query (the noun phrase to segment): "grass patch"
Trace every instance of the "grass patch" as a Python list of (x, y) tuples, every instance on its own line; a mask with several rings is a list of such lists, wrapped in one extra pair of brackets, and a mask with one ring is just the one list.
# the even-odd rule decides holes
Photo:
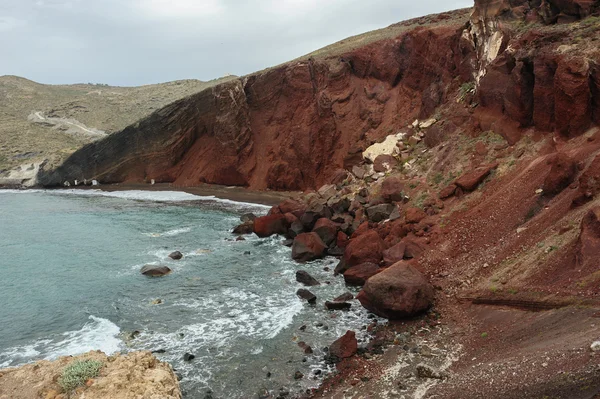
[(488, 337), (488, 333), (487, 332), (483, 332), (482, 334), (481, 332), (481, 338), (486, 338)]
[(65, 392), (69, 392), (85, 384), (87, 380), (97, 377), (101, 368), (102, 368), (103, 364), (102, 362), (88, 359), (89, 360), (78, 360), (73, 362), (64, 369), (58, 380), (58, 384)]
[(459, 101), (463, 102), (467, 95), (475, 92), (475, 81), (470, 81), (472, 82), (467, 82), (462, 84), (459, 89)]

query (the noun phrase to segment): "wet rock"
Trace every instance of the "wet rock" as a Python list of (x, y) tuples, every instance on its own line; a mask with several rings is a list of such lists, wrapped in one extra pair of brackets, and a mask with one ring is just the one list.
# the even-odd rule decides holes
[(559, 193), (569, 186), (574, 181), (578, 171), (576, 161), (564, 153), (559, 153), (550, 160), (551, 168), (544, 181), (542, 188), (545, 195), (555, 195)]
[(383, 261), (385, 266), (390, 266), (404, 259), (405, 252), (406, 248), (406, 244), (402, 241), (387, 250), (383, 251)]
[(289, 226), (287, 220), (285, 216), (281, 214), (274, 214), (256, 218), (254, 222), (254, 233), (260, 237), (268, 237), (275, 234), (279, 234), (284, 235), (288, 230)]
[(352, 286), (363, 286), (367, 280), (381, 271), (378, 265), (370, 262), (366, 262), (352, 267), (345, 271), (343, 275), (346, 284)]
[(320, 218), (315, 224), (313, 228), (313, 232), (319, 235), (321, 239), (325, 244), (325, 245), (329, 246), (336, 240), (339, 227), (337, 224), (326, 218)]
[[(366, 232), (351, 240), (347, 246), (344, 255), (344, 267), (348, 268), (360, 264), (369, 262), (379, 264), (382, 258), (382, 253), (385, 248), (385, 244), (376, 231), (372, 230), (367, 230)], [(338, 271), (337, 266), (335, 271)]]
[(396, 176), (392, 176), (384, 180), (381, 186), (380, 194), (384, 201), (389, 202), (396, 202), (403, 201), (404, 197), (404, 183), (400, 178)]
[(328, 248), (326, 251), (328, 256), (339, 257), (343, 256), (344, 252), (345, 252), (343, 248), (340, 248), (336, 246), (332, 248)]
[(175, 251), (168, 255), (169, 257), (170, 258), (174, 260), (179, 260), (183, 258), (183, 254), (179, 251)]
[(299, 371), (296, 371), (293, 376), (294, 380), (299, 380), (303, 378), (304, 376), (304, 374)]
[(354, 295), (348, 292), (339, 296), (334, 299), (334, 302), (344, 302), (349, 301), (354, 299)]
[(411, 208), (406, 209), (405, 216), (406, 223), (413, 224), (418, 223), (426, 217), (427, 217), (427, 215), (424, 211), (420, 209), (415, 207), (411, 207)]
[(326, 301), (325, 304), (325, 308), (328, 310), (348, 310), (351, 308), (351, 304), (347, 302)]
[(472, 171), (465, 174), (457, 179), (454, 183), (457, 187), (463, 190), (468, 192), (473, 191), (490, 175), (491, 171), (497, 167), (497, 164), (488, 165), (479, 167)]
[(292, 247), (292, 258), (297, 261), (302, 262), (306, 262), (321, 258), (325, 255), (327, 247), (316, 232), (310, 233), (302, 233), (295, 238)]
[(185, 353), (183, 356), (184, 361), (190, 361), (194, 359), (195, 357), (195, 355), (189, 353)]
[(302, 349), (305, 354), (312, 354), (313, 352), (312, 348), (304, 342), (303, 341), (299, 341), (301, 342), (298, 342), (298, 346)]
[(292, 238), (294, 238), (298, 235), (303, 233), (304, 231), (304, 227), (301, 221), (297, 220), (292, 223), (288, 231), (288, 236)]
[(283, 241), (282, 240), (282, 245), (286, 246), (287, 247), (291, 247), (293, 244), (294, 240), (292, 239), (287, 239)]
[(415, 268), (405, 262), (399, 262), (369, 279), (357, 298), (365, 308), (379, 316), (390, 319), (399, 319), (413, 316), (427, 310), (433, 302), (435, 293), (434, 289), (425, 276)]
[(302, 270), (300, 270), (296, 272), (296, 281), (306, 286), (313, 286), (320, 285), (320, 283), (307, 272)]
[(367, 214), (370, 221), (376, 223), (380, 222), (389, 218), (392, 213), (396, 207), (391, 204), (381, 204), (375, 205), (367, 208)]
[(172, 272), (170, 268), (166, 266), (154, 265), (145, 265), (145, 266), (141, 268), (140, 272), (144, 275), (153, 277), (157, 277), (164, 276)]
[(233, 229), (233, 234), (244, 235), (252, 234), (254, 231), (254, 221), (249, 221), (241, 224), (237, 226)]
[(317, 299), (316, 295), (314, 295), (311, 291), (304, 289), (299, 289), (296, 293), (296, 295), (300, 298), (305, 300), (309, 303), (311, 304), (315, 304)]
[(253, 222), (257, 217), (255, 214), (251, 213), (245, 213), (247, 214), (243, 214), (240, 218), (240, 221), (243, 223)]
[(236, 241), (246, 241), (246, 239), (244, 237), (240, 236), (236, 238)]
[(354, 331), (349, 330), (341, 337), (332, 343), (329, 348), (329, 353), (330, 355), (340, 359), (343, 359), (351, 357), (357, 352), (358, 346), (356, 336)]

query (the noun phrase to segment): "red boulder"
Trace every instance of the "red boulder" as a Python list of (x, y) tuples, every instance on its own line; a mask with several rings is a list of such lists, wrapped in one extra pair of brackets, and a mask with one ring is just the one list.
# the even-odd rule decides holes
[(384, 243), (376, 231), (372, 230), (368, 230), (368, 231), (351, 240), (347, 246), (344, 253), (344, 261), (348, 268), (364, 263), (370, 262), (378, 264), (382, 258), (382, 253), (385, 249)]
[(399, 242), (399, 243), (388, 249), (383, 252), (383, 261), (385, 266), (390, 266), (404, 259), (406, 248), (406, 244), (403, 242)]
[(454, 184), (465, 191), (474, 191), (497, 166), (497, 164), (490, 165), (482, 166), (470, 172), (465, 174), (456, 180)]
[(406, 223), (418, 223), (428, 215), (421, 209), (415, 207), (411, 207), (406, 210), (405, 217)]
[(404, 198), (403, 189), (404, 191), (404, 183), (399, 177), (393, 176), (384, 180), (381, 186), (380, 194), (384, 201), (391, 202), (395, 202), (402, 201)]
[(400, 319), (414, 316), (428, 309), (434, 301), (434, 289), (425, 276), (412, 266), (404, 262), (399, 262), (369, 279), (359, 294), (357, 298), (366, 309), (382, 317), (390, 319)]
[(318, 235), (325, 244), (329, 246), (335, 241), (337, 237), (337, 233), (339, 229), (339, 225), (330, 220), (326, 218), (320, 218), (315, 224), (312, 231)]
[(304, 262), (310, 261), (321, 258), (325, 255), (326, 246), (317, 233), (312, 232), (310, 233), (303, 233), (296, 236), (292, 245), (292, 258), (297, 261)]
[(555, 195), (559, 193), (571, 184), (574, 180), (578, 171), (577, 166), (577, 162), (567, 155), (563, 153), (559, 153), (550, 160), (551, 168), (543, 183), (543, 188), (544, 194), (551, 195)]
[(343, 359), (351, 357), (357, 352), (358, 348), (358, 344), (354, 331), (347, 331), (344, 335), (332, 343), (329, 348), (329, 354), (339, 359)]
[(288, 231), (289, 226), (288, 222), (285, 216), (281, 214), (274, 214), (261, 217), (255, 218), (254, 225), (254, 233), (261, 237), (268, 237), (275, 234), (284, 234)]
[(378, 265), (373, 263), (364, 263), (352, 267), (344, 272), (344, 279), (346, 284), (352, 286), (363, 286), (367, 280), (381, 271)]

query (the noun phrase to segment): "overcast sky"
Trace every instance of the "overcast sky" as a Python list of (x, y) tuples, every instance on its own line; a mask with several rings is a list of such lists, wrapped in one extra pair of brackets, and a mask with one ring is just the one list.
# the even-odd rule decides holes
[(195, 0), (0, 0), (0, 75), (18, 75), (43, 83), (101, 83), (129, 86), (185, 79), (209, 80), (228, 74), (242, 75), (287, 61), (347, 37), (386, 26), (399, 21), (422, 15), (471, 6), (474, 0)]

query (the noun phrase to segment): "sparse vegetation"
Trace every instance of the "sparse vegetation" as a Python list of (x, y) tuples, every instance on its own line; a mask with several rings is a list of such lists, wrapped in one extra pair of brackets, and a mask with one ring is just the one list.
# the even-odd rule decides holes
[(83, 386), (89, 379), (97, 377), (103, 365), (100, 361), (88, 359), (89, 360), (79, 360), (75, 361), (66, 367), (59, 378), (58, 383), (65, 392), (69, 392), (80, 386)]
[(475, 89), (475, 83), (476, 82), (472, 81), (471, 82), (467, 82), (462, 84), (459, 89), (459, 101), (464, 101), (464, 100), (468, 94), (470, 94), (474, 93)]

